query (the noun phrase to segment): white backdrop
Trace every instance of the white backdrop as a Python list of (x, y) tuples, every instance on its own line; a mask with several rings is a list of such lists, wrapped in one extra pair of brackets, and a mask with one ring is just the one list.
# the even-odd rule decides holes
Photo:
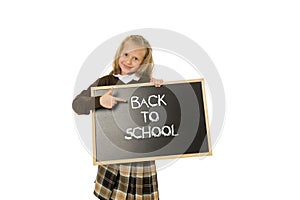
[(208, 54), (218, 69), (224, 85), (226, 97), (226, 118), (220, 139), (213, 151), (213, 156), (204, 159), (194, 158), (180, 159), (169, 167), (158, 172), (159, 190), (161, 200), (176, 199), (205, 199), (209, 200), (228, 199), (300, 199), (298, 190), (300, 177), (299, 168), (299, 117), (300, 105), (298, 75), (300, 46), (299, 7), (296, 1), (287, 0), (283, 1), (198, 1), (138, 1), (46, 1), (28, 1), (1, 1), (0, 6), (1, 35), (0, 40), (1, 134), (0, 145), (1, 171), (0, 169), (1, 199), (97, 199), (92, 195), (97, 168), (92, 165), (92, 159), (81, 143), (76, 131), (71, 105), (76, 77), (87, 56), (101, 43), (117, 34), (139, 28), (161, 28), (176, 31), (196, 41)]

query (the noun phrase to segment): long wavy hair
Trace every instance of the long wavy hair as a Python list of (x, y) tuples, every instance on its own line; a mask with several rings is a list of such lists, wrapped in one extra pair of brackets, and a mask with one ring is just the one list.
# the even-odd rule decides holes
[(140, 66), (135, 73), (138, 76), (143, 76), (151, 78), (152, 76), (153, 69), (154, 65), (152, 54), (152, 49), (150, 44), (143, 36), (139, 35), (130, 35), (124, 39), (119, 47), (116, 52), (113, 63), (112, 64), (113, 69), (110, 73), (110, 75), (115, 74), (121, 74), (121, 69), (118, 61), (121, 55), (122, 49), (123, 51), (124, 46), (127, 41), (131, 41), (141, 47), (139, 48), (144, 48), (146, 49), (146, 53), (144, 58)]

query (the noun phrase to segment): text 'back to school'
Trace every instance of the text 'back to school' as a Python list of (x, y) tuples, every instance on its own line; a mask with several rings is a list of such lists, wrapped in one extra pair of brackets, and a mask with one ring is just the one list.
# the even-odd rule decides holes
[[(175, 137), (179, 135), (179, 134), (174, 131), (174, 124), (170, 124), (172, 125), (165, 125), (160, 127), (158, 126), (148, 126), (129, 128), (126, 129), (126, 134), (125, 138), (126, 140), (137, 139), (147, 139), (151, 138), (168, 137)], [(167, 103), (164, 98), (165, 98), (165, 94), (162, 95), (159, 94), (155, 95), (151, 95), (146, 98), (141, 98), (137, 96), (132, 96), (130, 99), (130, 105), (133, 110), (142, 108), (143, 107), (151, 108), (152, 107), (156, 107), (167, 106)], [(159, 122), (160, 117), (158, 112), (154, 111), (149, 111), (141, 110), (140, 113), (143, 118), (144, 123), (153, 122), (151, 123)]]

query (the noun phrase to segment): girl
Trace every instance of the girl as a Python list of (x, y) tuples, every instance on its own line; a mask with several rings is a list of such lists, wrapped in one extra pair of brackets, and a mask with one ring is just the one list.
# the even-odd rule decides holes
[[(140, 35), (131, 35), (124, 39), (117, 51), (112, 65), (113, 69), (110, 74), (95, 81), (87, 90), (83, 90), (73, 101), (72, 108), (78, 114), (89, 114), (91, 109), (110, 109), (115, 106), (118, 102), (126, 102), (126, 100), (124, 99), (112, 96), (113, 89), (111, 89), (101, 97), (91, 97), (90, 89), (91, 87), (121, 84), (130, 84), (148, 82), (153, 82), (156, 87), (158, 87), (162, 84), (162, 80), (152, 78), (152, 73), (154, 65), (152, 55), (152, 49), (148, 41)], [(128, 163), (124, 164), (99, 165), (95, 185), (94, 194), (101, 200), (108, 200), (112, 199), (117, 200), (132, 200), (136, 199), (143, 200), (155, 200), (159, 199), (157, 177), (155, 161), (147, 161), (145, 162)]]

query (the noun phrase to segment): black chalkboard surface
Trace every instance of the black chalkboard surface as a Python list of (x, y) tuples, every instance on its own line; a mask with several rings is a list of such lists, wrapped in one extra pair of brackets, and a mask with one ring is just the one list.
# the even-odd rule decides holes
[(111, 109), (100, 109), (93, 111), (92, 115), (93, 129), (93, 144), (94, 150), (93, 155), (94, 165), (103, 164), (108, 164), (134, 162), (162, 159), (197, 156), (206, 156), (212, 154), (209, 131), (204, 82), (203, 79), (181, 81), (167, 82), (158, 88), (149, 83), (95, 87), (92, 88), (92, 96), (100, 96), (107, 92), (110, 88), (114, 88), (113, 96), (119, 97), (127, 100), (127, 103), (119, 103)]

